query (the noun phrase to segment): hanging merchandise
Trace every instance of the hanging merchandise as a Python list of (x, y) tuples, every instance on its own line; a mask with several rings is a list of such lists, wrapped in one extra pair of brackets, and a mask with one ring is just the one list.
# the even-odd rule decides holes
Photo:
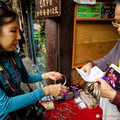
[(100, 102), (100, 84), (102, 84), (98, 81), (96, 81), (96, 86), (94, 83), (90, 83), (90, 82), (86, 84), (85, 88), (83, 92), (81, 92), (81, 97), (84, 102), (85, 102), (89, 109), (92, 109), (98, 106)]
[(75, 0), (73, 1), (79, 4), (96, 4), (96, 0)]
[(17, 0), (13, 0), (13, 2), (12, 9), (18, 13), (20, 12), (20, 10), (19, 1)]

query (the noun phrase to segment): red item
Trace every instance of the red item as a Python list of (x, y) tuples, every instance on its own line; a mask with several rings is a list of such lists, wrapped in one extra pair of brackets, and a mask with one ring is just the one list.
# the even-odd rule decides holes
[(87, 109), (81, 109), (78, 107), (78, 103), (76, 103), (75, 104), (74, 99), (70, 99), (72, 100), (67, 100), (62, 102), (56, 103), (55, 104), (55, 109), (50, 111), (47, 111), (44, 117), (45, 117), (45, 120), (102, 120), (102, 110), (99, 106), (93, 109), (85, 108)]
[(94, 14), (96, 15), (92, 16), (92, 18), (96, 18), (94, 17), (98, 16), (98, 14)]

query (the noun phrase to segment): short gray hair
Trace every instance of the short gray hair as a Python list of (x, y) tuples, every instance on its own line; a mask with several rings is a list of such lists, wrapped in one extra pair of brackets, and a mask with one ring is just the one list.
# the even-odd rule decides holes
[(120, 0), (115, 0), (113, 3), (115, 4), (120, 3)]

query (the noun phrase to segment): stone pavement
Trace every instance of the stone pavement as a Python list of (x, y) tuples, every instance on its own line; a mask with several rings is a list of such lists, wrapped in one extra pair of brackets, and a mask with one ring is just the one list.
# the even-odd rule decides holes
[(31, 74), (31, 66), (33, 63), (33, 62), (30, 58), (26, 57), (22, 59), (23, 62), (29, 74)]
[[(32, 74), (31, 70), (32, 71), (31, 65), (33, 64), (33, 62), (30, 58), (26, 57), (22, 59), (23, 62), (29, 74)], [(29, 90), (26, 84), (22, 83), (21, 86), (25, 92), (29, 92)], [(37, 87), (37, 84), (35, 83), (31, 84), (29, 84), (34, 91)]]

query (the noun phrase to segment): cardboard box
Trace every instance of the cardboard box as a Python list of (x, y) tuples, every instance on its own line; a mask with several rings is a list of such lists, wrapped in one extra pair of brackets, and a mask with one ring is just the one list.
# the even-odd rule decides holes
[(101, 10), (103, 9), (99, 8), (87, 8), (83, 7), (83, 8), (78, 7), (77, 9), (77, 13), (83, 12), (90, 13), (101, 13)]
[(77, 13), (77, 18), (101, 18), (101, 14), (99, 13)]
[(77, 7), (91, 7), (98, 8), (102, 8), (103, 4), (102, 2), (95, 2), (97, 3), (93, 5), (85, 4), (77, 4)]

